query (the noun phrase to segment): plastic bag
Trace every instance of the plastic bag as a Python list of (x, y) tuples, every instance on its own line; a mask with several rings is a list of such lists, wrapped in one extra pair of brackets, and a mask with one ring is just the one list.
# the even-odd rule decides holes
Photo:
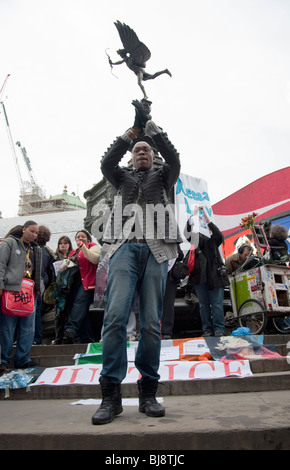
[(251, 335), (251, 331), (250, 328), (244, 327), (240, 327), (238, 328), (232, 332), (232, 336), (244, 336)]

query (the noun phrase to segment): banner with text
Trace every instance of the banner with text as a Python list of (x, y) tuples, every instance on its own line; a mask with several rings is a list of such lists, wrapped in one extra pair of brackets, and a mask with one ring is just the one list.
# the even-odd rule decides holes
[[(219, 361), (166, 361), (161, 363), (159, 369), (160, 381), (181, 380), (204, 379), (214, 379), (231, 376), (245, 377), (253, 375), (250, 369), (249, 361), (239, 361), (233, 360), (226, 363)], [(65, 385), (78, 384), (95, 385), (99, 384), (99, 376), (103, 365), (85, 364), (76, 366), (62, 366), (44, 369), (44, 371), (32, 386), (51, 385)], [(123, 383), (135, 383), (140, 377), (139, 372), (133, 363), (129, 363), (126, 376)]]
[(213, 220), (213, 215), (206, 181), (186, 174), (180, 173), (179, 177), (175, 186), (175, 197), (176, 217), (181, 234), (184, 236), (184, 230), (189, 219), (194, 222), (195, 230), (209, 236), (209, 232), (203, 216), (204, 211), (210, 219)]

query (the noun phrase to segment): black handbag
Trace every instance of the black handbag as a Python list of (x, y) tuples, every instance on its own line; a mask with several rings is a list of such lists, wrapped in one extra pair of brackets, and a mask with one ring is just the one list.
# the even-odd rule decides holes
[(180, 261), (176, 261), (174, 265), (171, 269), (171, 275), (174, 280), (179, 281), (183, 279), (187, 276), (188, 268), (188, 267), (184, 262)]

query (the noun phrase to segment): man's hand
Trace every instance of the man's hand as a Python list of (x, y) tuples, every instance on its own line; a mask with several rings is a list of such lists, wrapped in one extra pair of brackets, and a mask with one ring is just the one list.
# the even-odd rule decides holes
[(147, 121), (151, 119), (151, 117), (149, 113), (150, 109), (148, 105), (148, 107), (145, 107), (141, 102), (137, 100), (133, 100), (132, 103), (136, 110), (136, 117), (138, 114), (141, 124), (142, 124), (142, 128), (145, 127)]
[(143, 129), (143, 125), (138, 112), (137, 108), (135, 108), (135, 118), (133, 126), (134, 129), (140, 129), (140, 133)]
[(211, 223), (210, 222), (210, 220), (205, 210), (203, 208), (203, 214), (207, 224)]

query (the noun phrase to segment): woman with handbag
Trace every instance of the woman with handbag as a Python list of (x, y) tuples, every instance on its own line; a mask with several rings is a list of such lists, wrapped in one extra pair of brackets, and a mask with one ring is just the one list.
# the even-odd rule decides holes
[(203, 211), (203, 216), (209, 231), (209, 237), (199, 231), (198, 235), (193, 227), (188, 220), (185, 233), (191, 234), (197, 246), (195, 252), (195, 263), (193, 271), (190, 274), (187, 285), (194, 286), (198, 298), (203, 331), (203, 336), (222, 336), (224, 333), (224, 311), (223, 307), (224, 293), (224, 287), (229, 285), (229, 281), (227, 276), (225, 267), (222, 260), (218, 249), (223, 241), (223, 235), (218, 228), (208, 217), (205, 211)]
[[(38, 225), (36, 222), (29, 220), (23, 226), (11, 231), (9, 235), (3, 241), (0, 247), (0, 295), (1, 299), (0, 310), (0, 337), (1, 357), (0, 372), (4, 372), (10, 361), (10, 356), (16, 332), (16, 350), (13, 360), (15, 368), (25, 368), (37, 365), (32, 362), (29, 355), (33, 342), (35, 326), (35, 293), (41, 294), (41, 262), (42, 256), (40, 247), (34, 241), (38, 234)], [(31, 293), (24, 291), (25, 284), (30, 285)], [(14, 298), (15, 305), (13, 309), (11, 304)], [(31, 306), (30, 310), (26, 309)], [(11, 306), (12, 310), (8, 310)]]

